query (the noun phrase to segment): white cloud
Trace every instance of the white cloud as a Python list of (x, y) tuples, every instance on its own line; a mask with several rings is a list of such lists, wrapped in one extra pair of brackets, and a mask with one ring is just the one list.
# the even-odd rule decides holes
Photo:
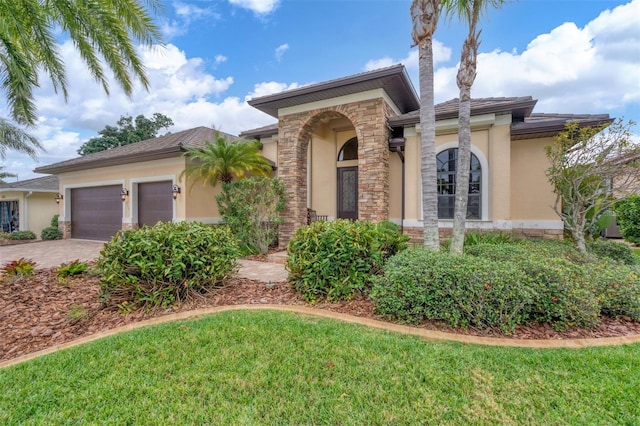
[(293, 83), (289, 84), (276, 82), (263, 82), (254, 85), (254, 90), (246, 98), (246, 100), (259, 97), (281, 92), (287, 90), (295, 89), (301, 86), (297, 83)]
[[(497, 50), (478, 54), (478, 74), (472, 89), (472, 97), (509, 96), (519, 96), (530, 95), (539, 100), (536, 110), (540, 112), (595, 113), (618, 109), (640, 102), (640, 87), (638, 83), (640, 56), (640, 33), (636, 21), (628, 17), (640, 15), (640, 0), (635, 1), (602, 13), (583, 28), (579, 28), (573, 23), (565, 23), (531, 41), (522, 53)], [(436, 70), (435, 79), (436, 99), (442, 101), (458, 96), (456, 81), (457, 65), (453, 67), (442, 67)]]
[(289, 48), (289, 45), (286, 43), (279, 46), (275, 49), (275, 57), (278, 62), (280, 62), (281, 61), (284, 54)]
[[(414, 48), (408, 53), (406, 57), (399, 59), (394, 59), (390, 57), (386, 57), (378, 59), (370, 60), (364, 67), (365, 71), (369, 71), (390, 66), (395, 64), (402, 63), (411, 72), (418, 72), (419, 52), (417, 48)], [(434, 39), (433, 46), (434, 66), (440, 63), (446, 62), (450, 60), (452, 51), (451, 48), (447, 47), (441, 42)]]
[(216, 65), (227, 61), (228, 59), (226, 56), (219, 54), (215, 56), (214, 60)]
[(280, 0), (229, 0), (229, 3), (243, 8), (248, 9), (259, 15), (265, 15), (270, 13), (274, 11), (280, 4)]
[(198, 20), (207, 19), (219, 20), (222, 16), (212, 7), (200, 7), (178, 1), (174, 1), (172, 4), (177, 19), (159, 18), (160, 28), (165, 39), (169, 40), (177, 36), (186, 34), (191, 23)]

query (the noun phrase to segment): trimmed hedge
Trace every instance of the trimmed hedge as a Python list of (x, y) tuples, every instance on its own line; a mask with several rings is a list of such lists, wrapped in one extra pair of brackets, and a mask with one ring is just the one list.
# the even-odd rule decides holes
[(102, 302), (108, 306), (116, 306), (125, 311), (133, 310), (142, 307), (166, 307), (172, 303), (182, 301), (195, 293), (206, 291), (219, 284), (227, 277), (235, 273), (237, 266), (236, 260), (240, 253), (237, 240), (228, 228), (223, 226), (214, 227), (200, 223), (179, 222), (181, 223), (159, 223), (152, 227), (146, 226), (137, 230), (128, 230), (117, 234), (105, 246), (98, 260), (98, 267), (101, 276), (100, 287), (100, 297)]
[(599, 258), (605, 260), (610, 259), (626, 265), (633, 265), (637, 264), (637, 259), (632, 249), (627, 244), (619, 242), (600, 239), (588, 242), (587, 247), (589, 251)]
[(32, 231), (28, 230), (24, 231), (20, 231), (9, 233), (5, 233), (7, 239), (14, 240), (32, 240), (37, 238), (36, 234)]
[(506, 333), (512, 332), (516, 325), (523, 323), (527, 318), (527, 306), (533, 302), (534, 295), (527, 283), (526, 277), (515, 265), (467, 256), (452, 256), (448, 254), (421, 249), (411, 249), (403, 252), (389, 260), (383, 276), (374, 277), (370, 297), (376, 309), (380, 314), (406, 322), (416, 323), (424, 319), (445, 321), (452, 326), (486, 328), (497, 328)]
[(618, 201), (614, 206), (616, 220), (621, 234), (625, 240), (635, 244), (640, 244), (640, 195), (631, 195)]
[(409, 238), (398, 233), (399, 227), (389, 222), (374, 223), (363, 221), (337, 220), (332, 222), (320, 221), (299, 228), (288, 246), (288, 258), (285, 266), (289, 272), (289, 279), (294, 290), (302, 294), (307, 301), (315, 301), (319, 299), (336, 300), (349, 300), (358, 292), (364, 290), (369, 283), (370, 277), (378, 272), (388, 257), (404, 249)]

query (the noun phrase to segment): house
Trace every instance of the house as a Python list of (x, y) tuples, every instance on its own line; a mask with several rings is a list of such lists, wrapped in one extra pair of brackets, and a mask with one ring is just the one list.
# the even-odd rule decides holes
[[(278, 176), (284, 181), (288, 196), (279, 241), (285, 245), (298, 227), (307, 223), (307, 208), (330, 218), (356, 218), (375, 221), (390, 220), (401, 224), (404, 232), (416, 238), (422, 235), (419, 100), (403, 65), (389, 67), (249, 100), (250, 105), (274, 117), (278, 123), (240, 133), (241, 137), (258, 139), (262, 142), (264, 156), (276, 164)], [(187, 165), (182, 148), (202, 146), (203, 140), (213, 139), (213, 130), (201, 127), (38, 168), (36, 172), (57, 174), (64, 200), (61, 204), (60, 221), (66, 237), (105, 239), (118, 230), (154, 223), (158, 220), (200, 220), (210, 224), (220, 221), (214, 198), (219, 189), (180, 181), (180, 174)], [(525, 235), (554, 238), (562, 236), (563, 224), (552, 209), (556, 197), (545, 175), (547, 164), (544, 148), (568, 121), (577, 121), (582, 125), (595, 125), (610, 121), (609, 115), (533, 114), (536, 101), (530, 97), (476, 99), (472, 100), (472, 164), (468, 227), (509, 231)], [(451, 230), (455, 182), (458, 101), (452, 100), (436, 106), (437, 159), (438, 163), (438, 209), (442, 234), (446, 235)]]
[(53, 216), (58, 213), (55, 196), (58, 192), (59, 183), (57, 176), (47, 176), (43, 177), (10, 183), (0, 184), (0, 232), (33, 231), (38, 237), (43, 229), (50, 226)]

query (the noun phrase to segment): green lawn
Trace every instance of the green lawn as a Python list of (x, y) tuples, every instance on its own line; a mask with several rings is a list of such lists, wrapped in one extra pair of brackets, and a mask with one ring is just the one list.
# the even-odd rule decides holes
[(638, 259), (638, 260), (640, 264), (640, 247), (633, 248), (632, 246), (632, 251), (633, 249), (634, 253)]
[(177, 322), (146, 328), (87, 344), (0, 370), (0, 425), (59, 424), (266, 424), (431, 424), (444, 425), (475, 424), (640, 424), (640, 344), (601, 348), (536, 350), (428, 342), (414, 337), (290, 313), (269, 311), (232, 311), (197, 320)]

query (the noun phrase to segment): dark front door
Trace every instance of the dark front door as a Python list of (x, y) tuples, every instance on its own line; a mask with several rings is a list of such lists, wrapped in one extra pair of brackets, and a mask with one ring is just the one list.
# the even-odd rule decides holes
[(157, 222), (171, 222), (173, 215), (172, 181), (163, 181), (159, 182), (138, 183), (138, 224), (141, 228), (144, 225), (154, 226)]
[(107, 241), (117, 232), (122, 228), (122, 201), (120, 195), (121, 185), (113, 185), (111, 186), (77, 188), (71, 189), (71, 233), (72, 238)]
[(354, 220), (358, 219), (358, 167), (343, 167), (337, 169), (338, 173), (337, 178), (337, 218), (350, 219)]

